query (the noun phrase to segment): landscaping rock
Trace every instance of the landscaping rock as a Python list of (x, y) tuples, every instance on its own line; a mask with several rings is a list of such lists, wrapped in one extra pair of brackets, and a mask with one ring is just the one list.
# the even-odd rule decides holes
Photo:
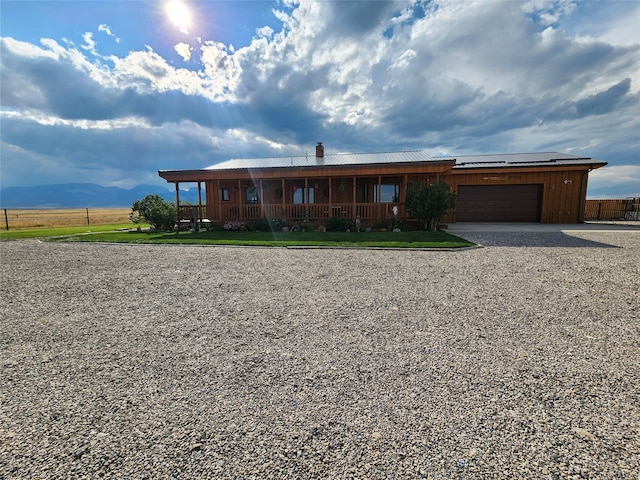
[(594, 478), (633, 479), (640, 470), (640, 306), (640, 232), (575, 232), (561, 240), (553, 236), (481, 233), (488, 247), (461, 251), (338, 250), (64, 243), (25, 241), (1, 242), (0, 311), (0, 479), (108, 478), (249, 479), (405, 478)]

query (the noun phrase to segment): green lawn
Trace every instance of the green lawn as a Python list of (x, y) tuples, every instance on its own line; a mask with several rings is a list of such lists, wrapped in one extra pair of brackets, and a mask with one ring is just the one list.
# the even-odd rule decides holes
[(286, 247), (300, 246), (305, 247), (323, 246), (328, 247), (371, 247), (394, 248), (457, 248), (473, 246), (474, 244), (444, 232), (373, 232), (369, 233), (345, 232), (246, 232), (212, 231), (196, 233), (186, 232), (175, 233), (120, 231), (52, 238), (56, 241), (133, 243), (156, 244), (187, 244)]
[(328, 247), (370, 247), (393, 248), (457, 248), (473, 246), (474, 244), (441, 231), (431, 232), (418, 231), (411, 232), (258, 232), (211, 231), (196, 233), (186, 232), (170, 233), (129, 230), (132, 224), (90, 226), (74, 227), (40, 228), (36, 229), (0, 231), (0, 240), (15, 240), (31, 238), (42, 238), (49, 241), (78, 242), (102, 242), (156, 244), (242, 245), (247, 246), (290, 247), (298, 246), (307, 247), (323, 246)]

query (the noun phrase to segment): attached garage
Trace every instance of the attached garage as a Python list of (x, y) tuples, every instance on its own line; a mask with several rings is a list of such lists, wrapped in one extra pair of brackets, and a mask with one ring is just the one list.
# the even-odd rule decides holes
[(541, 222), (542, 184), (513, 184), (511, 185), (459, 185), (457, 193), (456, 221), (461, 222)]

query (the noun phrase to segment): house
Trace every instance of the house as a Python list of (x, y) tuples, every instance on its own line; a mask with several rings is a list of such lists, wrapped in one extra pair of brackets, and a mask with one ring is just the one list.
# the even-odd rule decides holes
[[(341, 153), (326, 155), (324, 147), (319, 141), (314, 156), (298, 156), (271, 158), (234, 159), (199, 170), (161, 170), (158, 174), (168, 182), (175, 184), (176, 198), (181, 218), (189, 218), (189, 211), (180, 204), (180, 183), (197, 183), (199, 203), (196, 213), (199, 219), (207, 218), (214, 223), (223, 223), (228, 220), (248, 221), (265, 217), (279, 219), (288, 224), (303, 222), (319, 224), (334, 216), (352, 220), (360, 218), (363, 225), (374, 224), (391, 217), (394, 205), (398, 207), (400, 217), (406, 219), (407, 215), (403, 205), (408, 185), (412, 183), (431, 183), (443, 180), (457, 193), (457, 208), (444, 220), (448, 222), (511, 222), (578, 223), (583, 221), (588, 172), (604, 166), (606, 162), (559, 153), (500, 154), (447, 157), (433, 157), (423, 150), (349, 154)], [(204, 183), (206, 200), (202, 203), (202, 187)]]

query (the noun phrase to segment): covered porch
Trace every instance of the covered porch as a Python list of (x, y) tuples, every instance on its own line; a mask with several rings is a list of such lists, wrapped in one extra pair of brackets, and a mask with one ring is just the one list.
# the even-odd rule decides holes
[[(286, 225), (305, 223), (320, 226), (334, 216), (353, 222), (359, 218), (363, 226), (371, 226), (393, 219), (393, 208), (397, 207), (398, 219), (407, 219), (404, 203), (408, 185), (412, 183), (436, 182), (449, 173), (454, 161), (446, 160), (419, 164), (349, 165), (343, 166), (315, 165), (304, 167), (210, 169), (191, 171), (159, 171), (160, 176), (175, 184), (176, 200), (180, 222), (186, 223), (194, 220), (194, 214), (198, 223), (209, 222), (220, 226), (231, 219), (246, 222), (265, 218), (277, 220)], [(197, 183), (199, 203), (195, 205), (183, 205), (180, 200), (180, 186), (184, 183)]]

